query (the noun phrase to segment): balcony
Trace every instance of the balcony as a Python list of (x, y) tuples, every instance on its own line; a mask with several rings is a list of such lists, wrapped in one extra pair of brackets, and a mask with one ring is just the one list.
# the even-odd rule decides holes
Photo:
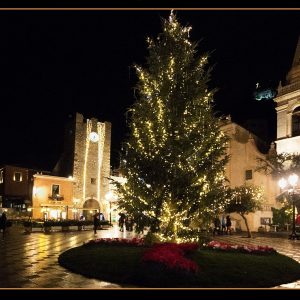
[(61, 201), (64, 200), (64, 196), (59, 194), (53, 194), (55, 195), (50, 195), (49, 194), (48, 199), (57, 201)]

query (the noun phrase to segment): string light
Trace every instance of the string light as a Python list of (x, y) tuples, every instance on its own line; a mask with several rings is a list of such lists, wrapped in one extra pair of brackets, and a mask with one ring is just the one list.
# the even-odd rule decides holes
[(101, 184), (101, 173), (103, 157), (104, 146), (105, 138), (105, 123), (103, 123), (97, 122), (97, 132), (99, 137), (98, 142), (98, 169), (97, 176), (98, 174), (97, 185), (97, 198), (99, 202), (101, 198), (101, 196), (100, 192), (101, 192), (100, 188)]
[(83, 175), (83, 201), (85, 201), (86, 195), (86, 182), (87, 164), (88, 156), (90, 141), (90, 136), (92, 125), (92, 124), (91, 120), (87, 119), (86, 126), (86, 133), (85, 150), (84, 162)]
[(125, 174), (128, 180), (126, 184), (119, 186), (121, 207), (134, 215), (138, 215), (145, 222), (159, 228), (156, 234), (161, 241), (194, 241), (198, 239), (192, 224), (211, 215), (218, 209), (224, 208), (224, 202), (222, 198), (226, 156), (226, 149), (227, 137), (219, 128), (219, 120), (213, 116), (211, 104), (213, 100), (213, 92), (206, 89), (208, 77), (206, 66), (208, 62), (208, 56), (195, 57), (195, 45), (189, 39), (190, 27), (181, 27), (172, 11), (168, 20), (163, 23), (163, 32), (155, 39), (147, 38), (149, 53), (147, 68), (136, 65), (135, 67), (138, 78), (138, 98), (131, 111), (132, 112), (130, 125), (131, 135), (127, 142)]

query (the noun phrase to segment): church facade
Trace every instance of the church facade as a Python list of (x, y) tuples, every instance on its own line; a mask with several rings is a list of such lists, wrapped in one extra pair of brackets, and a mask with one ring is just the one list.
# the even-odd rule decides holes
[[(258, 158), (265, 159), (266, 157), (268, 145), (266, 145), (258, 137), (239, 125), (231, 121), (230, 116), (223, 122), (222, 131), (230, 138), (227, 153), (231, 157), (225, 168), (225, 175), (229, 182), (229, 186), (233, 188), (245, 185), (248, 186), (252, 185), (262, 187), (263, 191), (263, 202), (262, 209), (253, 213), (248, 214), (247, 217), (248, 224), (251, 231), (257, 231), (261, 227), (268, 231), (273, 228), (267, 224), (272, 224), (272, 220), (273, 216), (271, 208), (274, 207), (278, 208), (281, 205), (276, 201), (276, 197), (279, 193), (279, 187), (273, 179), (271, 175), (267, 175), (261, 172), (256, 171)], [(234, 229), (239, 230), (246, 231), (246, 226), (241, 216), (236, 213), (231, 213), (231, 217)]]
[(274, 101), (276, 102), (277, 122), (277, 134), (276, 147), (277, 153), (300, 153), (300, 37), (299, 39), (293, 61), (292, 66), (286, 77), (285, 83), (280, 82), (278, 88), (278, 93)]

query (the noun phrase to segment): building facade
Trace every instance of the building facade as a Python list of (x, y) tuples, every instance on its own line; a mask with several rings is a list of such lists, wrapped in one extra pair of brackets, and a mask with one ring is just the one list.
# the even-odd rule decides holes
[[(278, 207), (278, 203), (276, 201), (276, 197), (279, 193), (279, 188), (272, 178), (272, 176), (256, 171), (257, 165), (257, 158), (265, 159), (267, 147), (259, 138), (244, 128), (233, 122), (228, 118), (221, 130), (230, 137), (229, 145), (226, 153), (230, 155), (230, 159), (225, 169), (225, 174), (229, 181), (230, 188), (246, 185), (259, 186), (263, 188), (264, 198), (264, 202), (262, 206), (262, 210), (247, 215), (247, 220), (251, 231), (257, 231), (259, 227), (265, 225), (265, 223), (272, 224), (272, 216), (273, 218), (271, 207)], [(231, 214), (234, 226), (237, 229), (246, 230), (245, 224), (242, 218), (239, 214), (233, 213), (235, 214)], [(271, 228), (268, 226), (267, 231)]]
[(77, 212), (78, 212), (77, 205), (73, 198), (73, 187), (74, 183), (72, 177), (68, 178), (48, 175), (38, 174), (33, 175), (32, 204), (31, 211), (32, 209), (32, 219), (41, 219), (45, 220), (52, 219), (78, 219)]
[(288, 153), (300, 153), (300, 38), (299, 38), (294, 57), (291, 69), (288, 73), (284, 82), (280, 82), (278, 88), (278, 93), (274, 101), (276, 102), (277, 122), (277, 132), (276, 149), (278, 154), (283, 152)]
[(108, 219), (109, 213), (109, 206), (105, 198), (109, 190), (110, 164), (111, 130), (111, 122), (99, 122), (96, 118), (84, 119), (82, 114), (76, 113), (76, 115), (71, 117), (65, 131), (65, 145), (64, 153), (54, 169), (54, 174), (61, 177), (67, 177), (71, 176), (74, 180), (73, 195), (75, 201), (77, 202), (82, 214), (87, 218), (90, 218), (90, 211), (100, 210)]
[(21, 217), (27, 215), (28, 209), (32, 208), (32, 200), (33, 178), (34, 174), (42, 171), (28, 168), (10, 165), (5, 165), (0, 168), (0, 205), (2, 209), (7, 211), (10, 218)]

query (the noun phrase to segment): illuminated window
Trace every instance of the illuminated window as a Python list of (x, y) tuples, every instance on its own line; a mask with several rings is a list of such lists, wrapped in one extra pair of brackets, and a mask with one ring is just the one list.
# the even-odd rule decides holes
[(22, 180), (22, 173), (20, 172), (14, 172), (13, 180), (17, 182), (21, 182)]
[(91, 178), (91, 184), (95, 185), (96, 183), (96, 178)]
[(299, 136), (300, 134), (300, 107), (298, 107), (293, 111), (292, 118), (292, 136)]
[(3, 183), (3, 170), (1, 170), (0, 173), (0, 183)]
[(252, 170), (246, 170), (245, 173), (245, 179), (247, 180), (251, 180), (252, 178)]
[(59, 185), (52, 185), (52, 197), (57, 198), (55, 197), (59, 196), (60, 189)]

